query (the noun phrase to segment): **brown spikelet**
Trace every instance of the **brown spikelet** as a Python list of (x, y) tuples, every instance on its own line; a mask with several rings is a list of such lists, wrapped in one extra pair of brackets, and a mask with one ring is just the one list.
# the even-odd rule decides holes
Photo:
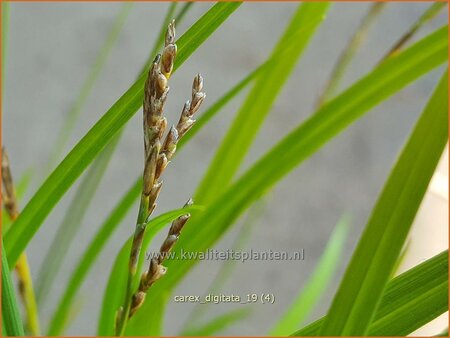
[[(200, 107), (206, 96), (202, 91), (203, 85), (203, 79), (200, 74), (195, 77), (192, 86), (192, 92), (191, 101), (186, 102), (177, 125), (171, 127), (164, 139), (163, 136), (167, 127), (167, 121), (163, 114), (169, 88), (168, 81), (172, 73), (177, 50), (175, 42), (175, 24), (173, 20), (168, 26), (165, 38), (165, 44), (162, 54), (158, 54), (155, 58), (148, 73), (144, 88), (143, 111), (144, 157), (143, 186), (138, 220), (131, 248), (127, 293), (124, 305), (118, 312), (116, 330), (117, 335), (123, 333), (128, 318), (132, 316), (144, 302), (146, 293), (150, 286), (166, 273), (166, 269), (162, 263), (175, 244), (183, 227), (189, 219), (189, 214), (184, 215), (173, 221), (168, 234), (160, 249), (158, 258), (152, 258), (148, 269), (141, 277), (139, 287), (137, 291), (133, 293), (132, 284), (136, 272), (137, 264), (142, 248), (142, 243), (146, 225), (156, 205), (156, 201), (162, 187), (161, 176), (175, 153), (178, 142), (192, 126), (195, 121), (191, 118)], [(185, 206), (193, 205), (191, 199)], [(122, 313), (128, 313), (128, 317)]]

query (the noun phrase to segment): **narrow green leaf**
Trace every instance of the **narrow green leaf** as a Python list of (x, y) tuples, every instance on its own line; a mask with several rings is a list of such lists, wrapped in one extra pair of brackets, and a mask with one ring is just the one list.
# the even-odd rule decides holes
[(1, 297), (2, 307), (2, 329), (4, 329), (3, 334), (5, 336), (23, 336), (24, 334), (23, 326), (19, 311), (17, 305), (17, 303), (13, 285), (11, 279), (10, 271), (8, 263), (6, 254), (4, 249), (3, 240), (2, 241), (2, 293)]
[(408, 233), (446, 143), (448, 139), (448, 86), (447, 73), (446, 71), (436, 90), (433, 94), (391, 173), (379, 198), (351, 260), (329, 311), (321, 332), (322, 335), (364, 335), (367, 331), (386, 284), (404, 244)]
[(113, 47), (118, 39), (133, 4), (132, 2), (127, 2), (122, 4), (122, 6), (115, 19), (111, 29), (99, 52), (93, 65), (91, 68), (88, 76), (83, 84), (79, 93), (73, 104), (68, 112), (63, 125), (60, 129), (57, 139), (55, 143), (55, 148), (50, 158), (48, 170), (52, 169), (63, 153), (77, 120), (82, 112), (88, 98), (91, 93), (95, 83), (102, 70)]
[(251, 313), (249, 308), (244, 308), (242, 309), (238, 309), (232, 310), (224, 314), (218, 316), (198, 327), (189, 329), (184, 331), (179, 335), (184, 336), (213, 336), (239, 321), (246, 319)]
[(142, 183), (139, 179), (127, 192), (102, 225), (96, 235), (83, 255), (80, 259), (68, 282), (67, 287), (54, 313), (49, 326), (48, 335), (51, 336), (61, 335), (69, 318), (71, 306), (77, 293), (79, 290), (88, 272), (93, 265), (104, 246), (132, 206), (134, 205), (142, 189)]
[[(174, 250), (201, 251), (211, 247), (247, 207), (269, 190), (273, 185), (340, 132), (376, 105), (388, 98), (418, 78), (447, 60), (447, 27), (443, 27), (418, 42), (403, 52), (382, 64), (337, 97), (329, 102), (283, 139), (245, 173), (197, 218), (193, 217), (185, 228)], [(161, 293), (167, 294), (185, 275), (196, 261), (192, 260), (175, 261), (166, 262), (169, 269), (165, 277), (152, 287), (143, 308), (134, 315), (127, 327), (127, 333), (131, 335), (147, 335), (153, 331), (153, 323), (146, 320), (143, 315), (158, 309), (148, 304), (160, 304)]]
[(100, 154), (86, 173), (76, 191), (73, 199), (70, 204), (53, 240), (50, 245), (44, 259), (44, 263), (39, 271), (36, 283), (36, 295), (38, 304), (42, 306), (49, 293), (53, 288), (53, 284), (57, 273), (61, 267), (68, 251), (72, 240), (76, 234), (82, 223), (85, 215), (92, 201), (117, 144), (120, 139), (118, 134), (111, 143)]
[[(115, 314), (122, 302), (125, 296), (127, 276), (128, 271), (127, 269), (131, 247), (132, 237), (130, 237), (122, 247), (118, 255), (112, 268), (103, 299), (103, 301), (99, 323), (98, 331), (98, 335), (103, 336), (113, 335), (114, 331), (114, 327)], [(153, 219), (148, 223), (142, 244), (142, 248), (147, 248), (150, 244), (154, 236), (170, 222), (182, 215), (189, 213), (193, 215), (200, 211), (203, 211), (204, 207), (194, 205), (190, 207), (186, 207), (165, 213)], [(142, 266), (146, 258), (144, 253), (139, 256), (138, 271), (142, 271)], [(140, 278), (139, 274), (135, 280), (136, 288)]]
[[(146, 75), (144, 72), (138, 79), (127, 91), (90, 130), (78, 143), (48, 178), (26, 206), (12, 228), (5, 237), (6, 252), (11, 263), (15, 264), (19, 256), (49, 213), (64, 194), (97, 155), (109, 142), (142, 105), (143, 95), (143, 89)], [(177, 69), (242, 3), (232, 3), (217, 3), (194, 24), (177, 42), (179, 50), (174, 69)]]
[(283, 314), (281, 318), (270, 332), (270, 336), (284, 336), (288, 335), (297, 328), (307, 317), (319, 300), (323, 294), (335, 272), (341, 257), (348, 231), (348, 217), (343, 217), (337, 224), (323, 253), (313, 273), (307, 282), (305, 287), (293, 302), (289, 309)]
[[(368, 335), (373, 336), (406, 336), (438, 316), (448, 310), (448, 302), (447, 298), (448, 284), (448, 250), (433, 257), (396, 277), (390, 280), (383, 295), (381, 302), (369, 330)], [(324, 317), (294, 333), (293, 336), (315, 336), (319, 334), (326, 317)]]
[(442, 282), (431, 290), (426, 291), (409, 302), (407, 306), (405, 305), (388, 314), (382, 319), (376, 321), (371, 324), (369, 329), (370, 335), (377, 336), (385, 336), (389, 335), (406, 336), (439, 316), (448, 310), (448, 277), (447, 280)]
[[(262, 73), (247, 97), (223, 140), (210, 165), (204, 178), (197, 189), (195, 200), (204, 203), (213, 199), (221, 193), (229, 185), (257, 134), (258, 131), (272, 107), (278, 95), (294, 69), (299, 58), (319, 25), (323, 20), (330, 4), (323, 2), (316, 3), (302, 3), (294, 14), (285, 32), (272, 52), (272, 57), (279, 55), (278, 61)], [(279, 53), (290, 47), (290, 53)]]

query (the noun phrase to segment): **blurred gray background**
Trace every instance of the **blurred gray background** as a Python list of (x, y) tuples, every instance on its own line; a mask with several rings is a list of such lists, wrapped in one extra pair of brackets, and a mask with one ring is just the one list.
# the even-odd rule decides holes
[[(272, 261), (238, 263), (222, 291), (227, 294), (274, 293), (277, 301), (272, 305), (252, 305), (252, 316), (222, 333), (246, 335), (265, 334), (303, 286), (313, 270), (335, 224), (345, 212), (352, 216), (352, 227), (343, 259), (331, 286), (308, 321), (315, 319), (324, 314), (380, 190), (399, 151), (443, 70), (441, 66), (369, 113), (328, 144), (284, 179), (266, 198), (266, 207), (254, 228), (247, 247), (257, 250), (305, 250), (305, 261)], [(34, 168), (36, 173), (22, 205), (30, 198), (48, 174), (47, 163), (66, 115), (74, 101), (120, 8), (121, 3), (13, 3), (11, 9), (5, 86), (3, 96), (3, 143), (8, 148), (14, 176), (18, 179), (27, 168)], [(177, 118), (183, 103), (188, 97), (193, 76), (200, 71), (205, 78), (206, 106), (212, 103), (250, 71), (266, 59), (297, 6), (297, 3), (245, 3), (198, 49), (171, 79), (171, 91), (166, 111), (169, 122)], [(294, 127), (312, 113), (315, 101), (325, 84), (338, 57), (369, 7), (369, 3), (336, 3), (310, 43), (292, 76), (279, 97), (243, 165), (242, 171)], [(90, 95), (67, 148), (66, 154), (130, 85), (146, 60), (169, 3), (139, 3), (134, 5), (117, 42)], [(142, 169), (141, 110), (129, 123), (81, 228), (68, 249), (67, 257), (50, 296), (40, 310), (43, 323), (47, 323), (78, 259), (102, 222)], [(165, 173), (164, 186), (155, 215), (179, 207), (194, 191), (246, 93), (245, 91), (214, 118), (176, 158)], [(341, 90), (368, 72), (429, 5), (425, 3), (392, 3), (387, 6), (369, 33), (367, 41), (358, 52), (343, 80)], [(137, 209), (137, 204), (130, 212), (95, 264), (79, 295), (81, 310), (67, 333), (75, 335), (94, 335), (105, 284), (113, 261), (122, 243), (133, 232)], [(47, 219), (27, 249), (33, 275), (37, 275), (45, 254), (75, 190), (75, 185), (63, 198)], [(203, 262), (194, 269), (173, 294), (202, 295), (221, 266), (221, 262)], [(164, 334), (176, 335), (194, 305), (169, 302)], [(178, 37), (213, 4), (199, 3), (194, 5), (177, 29)], [(445, 11), (416, 35), (417, 39), (446, 23), (447, 15)], [(232, 309), (233, 304), (209, 305), (205, 320)], [(215, 247), (223, 249), (230, 247), (243, 220)], [(162, 235), (155, 240), (155, 248), (161, 242)]]

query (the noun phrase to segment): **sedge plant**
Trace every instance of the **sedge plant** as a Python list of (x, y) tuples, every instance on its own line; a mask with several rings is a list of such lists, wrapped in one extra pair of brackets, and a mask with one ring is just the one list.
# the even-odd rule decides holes
[[(269, 335), (325, 336), (408, 335), (448, 310), (448, 249), (397, 276), (393, 276), (403, 256), (411, 227), (448, 140), (448, 71), (441, 68), (448, 60), (448, 29), (445, 25), (418, 39), (412, 39), (446, 7), (443, 3), (432, 3), (405, 33), (399, 35), (373, 68), (341, 92), (341, 81), (358, 50), (369, 45), (370, 32), (379, 28), (378, 18), (389, 9), (389, 4), (373, 4), (354, 33), (316, 101), (316, 107), (307, 118), (289, 131), (247, 168), (243, 165), (266, 119), (276, 108), (275, 103), (322, 25), (333, 12), (328, 2), (308, 2), (296, 4), (282, 34), (269, 55), (249, 73), (242, 76), (233, 87), (225, 89), (203, 114), (197, 110), (204, 104), (203, 76), (194, 76), (189, 100), (183, 105), (178, 122), (168, 129), (165, 111), (171, 77), (206, 40), (219, 44), (214, 34), (242, 5), (238, 2), (219, 2), (214, 4), (176, 40), (174, 18), (182, 19), (192, 4), (171, 3), (161, 26), (149, 59), (143, 63), (141, 74), (56, 166), (20, 211), (18, 206), (22, 196), (12, 179), (15, 174), (3, 149), (2, 154), (3, 207), (10, 219), (3, 217), (2, 241), (2, 329), (4, 335), (41, 334), (40, 327), (45, 328), (48, 335), (58, 336), (66, 334), (81, 287), (88, 277), (97, 273), (94, 264), (119, 227), (130, 228), (123, 220), (138, 202), (138, 213), (134, 231), (116, 250), (116, 256), (105, 281), (96, 334), (100, 336), (156, 336), (166, 334), (163, 324), (170, 296), (200, 261), (168, 259), (170, 253), (179, 255), (181, 250), (203, 252), (213, 247), (232, 229), (243, 214), (257, 210), (250, 227), (257, 229), (263, 211), (254, 207), (286, 176), (371, 110), (430, 72), (442, 73), (418, 119), (392, 167), (328, 309), (321, 318), (313, 318), (312, 312), (336, 277), (335, 272), (348, 232), (346, 219), (337, 222), (320, 259), (307, 283), (267, 326)], [(142, 105), (143, 111), (144, 166), (141, 172), (101, 223), (71, 273), (48, 323), (41, 323), (38, 314), (41, 304), (35, 301), (33, 286), (25, 252), (48, 216), (66, 193), (92, 164), (72, 205), (79, 205), (84, 214), (117, 146), (121, 141), (122, 130)], [(183, 207), (153, 217), (166, 167), (204, 127), (246, 88), (250, 88), (194, 194), (196, 206), (190, 198)], [(243, 308), (233, 309), (206, 320), (197, 319), (209, 310), (197, 307), (180, 331), (181, 335), (216, 335), (258, 313)], [(125, 5), (107, 42), (82, 92), (80, 104), (66, 124), (71, 127), (82, 117), (80, 110), (106, 60), (106, 56), (125, 23), (124, 18), (132, 8)], [(220, 290), (228, 278), (234, 277), (235, 264), (225, 263), (209, 289)], [(146, 251), (155, 237), (169, 225), (157, 252), (147, 260)], [(245, 225), (235, 244), (236, 248), (244, 248), (251, 233)], [(67, 140), (64, 131), (59, 131), (65, 141), (58, 145), (50, 157), (60, 153)], [(43, 281), (39, 288), (44, 296), (51, 286)], [(55, 277), (65, 259), (62, 255), (61, 261), (53, 265)], [(72, 222), (74, 232), (84, 222)], [(194, 124), (194, 114), (199, 114), (198, 122)]]

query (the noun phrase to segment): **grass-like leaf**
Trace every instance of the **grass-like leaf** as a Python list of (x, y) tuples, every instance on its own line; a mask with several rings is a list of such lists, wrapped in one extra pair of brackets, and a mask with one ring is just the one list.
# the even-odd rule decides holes
[[(428, 279), (434, 275), (434, 279), (427, 284), (417, 285), (409, 277), (407, 272), (398, 282), (404, 292), (400, 295), (389, 286), (383, 296), (383, 302), (377, 311), (375, 317), (370, 326), (369, 333), (373, 336), (385, 336), (389, 335), (406, 336), (448, 310), (448, 252), (444, 252), (431, 260), (439, 263), (434, 268), (427, 271), (420, 271), (421, 275), (414, 278), (421, 278), (425, 277)], [(419, 289), (423, 292), (419, 294)]]
[(308, 281), (305, 287), (293, 302), (289, 309), (283, 314), (281, 318), (270, 332), (270, 336), (286, 336), (293, 332), (307, 317), (324, 292), (334, 274), (340, 260), (349, 229), (348, 217), (343, 217), (336, 226), (326, 246), (317, 266)]
[[(144, 72), (138, 79), (127, 91), (90, 130), (78, 143), (47, 179), (25, 207), (12, 228), (5, 237), (6, 250), (10, 263), (14, 265), (19, 256), (49, 213), (64, 194), (92, 161), (142, 105), (143, 95), (143, 89), (146, 76)], [(174, 69), (178, 68), (242, 3), (217, 3), (194, 24), (177, 42), (179, 49)]]
[(351, 260), (331, 306), (321, 332), (322, 335), (362, 335), (366, 334), (387, 282), (403, 246), (413, 221), (444, 148), (448, 140), (448, 88), (447, 71), (445, 73), (424, 111), (390, 175), (379, 198)]
[[(131, 247), (132, 238), (130, 237), (122, 247), (118, 255), (112, 268), (105, 292), (100, 317), (98, 331), (98, 335), (104, 336), (113, 335), (114, 331), (113, 329), (116, 311), (120, 306), (125, 296), (127, 278), (128, 274), (127, 267), (129, 259), (129, 254)], [(150, 244), (154, 236), (170, 222), (180, 216), (188, 213), (195, 214), (205, 209), (199, 206), (194, 205), (165, 213), (153, 219), (148, 223), (142, 244), (142, 248), (147, 248)], [(139, 255), (138, 271), (141, 271), (142, 266), (146, 258), (145, 254)], [(135, 279), (136, 288), (139, 281), (140, 275)]]
[[(211, 247), (248, 206), (258, 199), (277, 182), (336, 135), (376, 105), (385, 100), (412, 82), (447, 60), (447, 27), (443, 27), (418, 42), (398, 55), (382, 64), (337, 97), (328, 103), (282, 140), (246, 172), (197, 218), (193, 216), (183, 231), (183, 235), (179, 240), (174, 250), (201, 251)], [(197, 261), (191, 260), (167, 261), (168, 272), (163, 279), (153, 286), (142, 309), (132, 318), (127, 327), (127, 333), (131, 335), (150, 335), (157, 331), (153, 325), (159, 328), (160, 324), (143, 317), (152, 312), (160, 312), (156, 305), (163, 304), (161, 300), (182, 278)]]
[(2, 242), (2, 291), (1, 295), (2, 309), (2, 324), (3, 336), (23, 336), (24, 334), (23, 326), (19, 311), (17, 305), (17, 303), (13, 285), (11, 279), (8, 262), (6, 256), (4, 248), (3, 241)]
[(246, 319), (251, 313), (249, 308), (243, 308), (239, 309), (232, 310), (224, 314), (218, 316), (214, 318), (202, 325), (195, 328), (192, 328), (182, 332), (180, 335), (183, 336), (212, 336), (241, 320)]
[[(204, 178), (200, 184), (194, 198), (201, 203), (205, 203), (213, 199), (225, 190), (234, 176), (252, 143), (258, 131), (272, 107), (278, 95), (294, 69), (299, 58), (316, 30), (324, 18), (329, 6), (325, 1), (315, 3), (302, 3), (294, 14), (286, 30), (272, 52), (272, 57), (278, 56), (277, 62), (261, 74), (244, 102), (215, 155)], [(280, 53), (287, 48), (291, 49), (288, 53)]]
[[(394, 278), (388, 283), (380, 304), (373, 321), (369, 328), (368, 335), (373, 336), (406, 336), (438, 316), (448, 310), (448, 301), (447, 297), (448, 285), (448, 250), (433, 257), (409, 270)], [(324, 317), (294, 333), (293, 336), (315, 336), (319, 334), (326, 317)]]

